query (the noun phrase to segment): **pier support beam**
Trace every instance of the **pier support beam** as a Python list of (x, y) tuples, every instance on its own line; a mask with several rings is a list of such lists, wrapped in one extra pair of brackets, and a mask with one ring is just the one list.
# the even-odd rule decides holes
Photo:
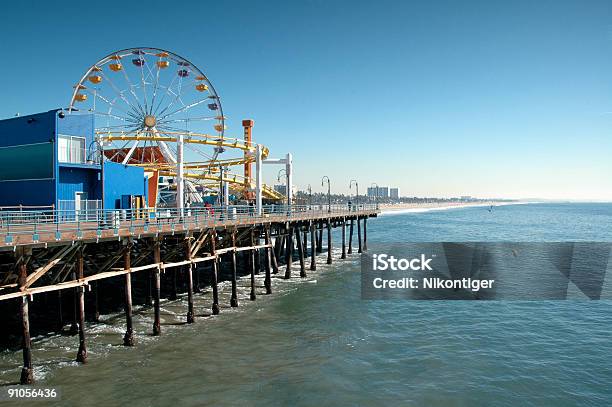
[[(218, 259), (216, 256), (213, 260), (212, 269), (212, 286), (213, 294), (212, 315), (218, 315), (220, 311), (219, 305), (218, 284)], [(211, 233), (211, 251), (212, 255), (216, 255), (216, 242), (217, 236), (216, 231), (214, 228)]]
[(329, 219), (327, 221), (327, 264), (332, 264), (332, 232), (331, 223)]
[(126, 327), (126, 332), (123, 339), (123, 344), (126, 346), (134, 346), (133, 328), (132, 311), (132, 303), (131, 280), (131, 242), (127, 241), (123, 250), (124, 264), (124, 269), (128, 271), (125, 275), (125, 305)]
[(286, 269), (284, 278), (288, 280), (291, 276), (291, 272), (293, 256), (293, 243), (291, 227), (289, 224), (286, 229), (287, 230), (286, 243)]
[[(34, 382), (33, 375), (33, 371), (31, 345), (29, 318), (29, 298), (26, 296), (20, 298), (21, 303), (20, 310), (22, 325), (22, 338), (23, 360), (23, 367), (21, 373), (20, 382), (22, 385), (27, 384), (31, 384)], [(18, 284), (21, 290), (25, 289), (27, 277), (27, 259), (25, 251), (19, 248), (16, 254), (18, 258), (16, 266), (16, 273), (18, 276)]]
[(363, 251), (366, 252), (367, 252), (367, 218), (366, 216), (363, 220)]
[[(272, 263), (272, 273), (274, 274), (278, 274), (279, 270), (278, 261), (276, 253), (275, 247), (271, 247), (270, 250), (271, 257)], [(270, 229), (268, 229), (268, 233), (270, 234), (271, 233)], [(275, 245), (277, 240), (278, 242), (278, 238), (277, 237), (275, 243)], [(270, 239), (271, 241), (271, 236)]]
[[(79, 348), (77, 354), (76, 361), (82, 363), (87, 363), (87, 352), (86, 348), (84, 327), (85, 323), (85, 301), (84, 296), (85, 290), (85, 286), (78, 287), (79, 316), (78, 320), (79, 340)], [(76, 262), (77, 278), (82, 281), (84, 274), (83, 245), (76, 249)]]
[(318, 240), (317, 243), (317, 253), (322, 253), (323, 232), (323, 223), (321, 222), (319, 222)]
[(346, 259), (346, 218), (343, 218), (342, 221), (341, 234), (342, 232), (342, 250), (341, 259)]
[[(256, 301), (255, 282), (255, 266), (256, 268), (255, 259), (255, 249), (251, 249), (249, 252), (249, 256), (250, 262), (249, 260), (250, 272), (250, 301)], [(250, 235), (250, 244), (252, 248), (255, 244), (254, 232), (251, 228)]]
[(316, 247), (315, 228), (315, 224), (312, 220), (310, 223), (311, 241), (311, 259), (310, 270), (315, 272), (316, 268)]
[(154, 312), (153, 335), (158, 337), (161, 333), (160, 316), (160, 304), (161, 278), (160, 274), (161, 254), (161, 243), (158, 238), (155, 238), (153, 242), (153, 254), (154, 262), (159, 266), (154, 269), (153, 275), (154, 279)]
[[(187, 270), (187, 280), (188, 302), (188, 309), (186, 319), (187, 323), (192, 323), (195, 321), (194, 317), (193, 286), (193, 264), (186, 264)], [(191, 236), (187, 233), (183, 242), (185, 250), (185, 260), (191, 261), (192, 256), (191, 249)]]
[[(231, 253), (232, 259), (232, 275), (231, 288), (231, 292), (230, 307), (238, 307), (237, 286), (237, 272), (236, 253), (234, 249)], [(235, 249), (236, 245), (236, 228), (232, 232), (232, 245)]]
[(358, 253), (362, 253), (362, 249), (361, 232), (360, 219), (358, 215), (357, 219), (357, 223), (358, 239)]
[(297, 225), (295, 228), (296, 240), (296, 242), (298, 250), (299, 261), (300, 265), (300, 277), (306, 277), (305, 263), (304, 252), (304, 246), (301, 237), (301, 233), (300, 229)]
[(351, 217), (350, 221), (349, 232), (348, 250), (347, 254), (352, 254), (352, 242), (354, 225), (354, 221)]
[(265, 278), (264, 283), (267, 295), (272, 293), (271, 284), (271, 277), (272, 259), (273, 255), (271, 245), (271, 241), (270, 230), (269, 226), (265, 228), (265, 242), (267, 246), (265, 250), (266, 255), (265, 256)]

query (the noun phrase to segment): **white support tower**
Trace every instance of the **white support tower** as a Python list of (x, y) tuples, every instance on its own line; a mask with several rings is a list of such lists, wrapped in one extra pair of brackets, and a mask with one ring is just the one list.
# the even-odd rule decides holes
[(259, 143), (256, 147), (256, 206), (256, 214), (260, 217), (262, 214), (262, 187), (263, 183), (262, 178), (262, 147)]
[(290, 206), (292, 203), (292, 192), (293, 188), (292, 187), (293, 183), (292, 178), (293, 180), (292, 169), (292, 153), (287, 153), (285, 158), (281, 159), (277, 159), (269, 158), (263, 161), (262, 160), (262, 164), (269, 164), (280, 165), (284, 164), (286, 173), (287, 181), (286, 191), (287, 197), (287, 204)]
[(177, 152), (176, 156), (177, 166), (176, 186), (177, 190), (176, 195), (176, 204), (179, 209), (181, 218), (183, 216), (184, 200), (185, 196), (184, 189), (184, 162), (183, 153), (184, 141), (184, 137), (181, 132), (178, 137), (177, 148)]

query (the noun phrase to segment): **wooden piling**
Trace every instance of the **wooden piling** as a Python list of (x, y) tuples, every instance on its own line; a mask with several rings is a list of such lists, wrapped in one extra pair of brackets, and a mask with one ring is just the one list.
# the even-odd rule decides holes
[(100, 318), (99, 305), (99, 283), (100, 282), (97, 281), (93, 282), (94, 300), (94, 310), (93, 321), (95, 322), (99, 322)]
[(125, 279), (125, 305), (126, 327), (126, 332), (123, 339), (123, 344), (126, 346), (134, 346), (133, 328), (132, 311), (131, 275), (131, 260), (130, 256), (131, 248), (131, 242), (128, 241), (123, 249), (124, 265), (124, 270), (126, 270)]
[[(270, 251), (272, 263), (272, 273), (274, 274), (278, 274), (279, 270), (278, 260), (277, 257), (275, 248), (270, 248)], [(270, 233), (270, 230), (268, 230), (268, 233)], [(277, 240), (278, 240), (278, 238), (274, 239)]]
[[(238, 307), (237, 286), (237, 272), (236, 253), (233, 249), (231, 252), (232, 262), (232, 275), (231, 288), (231, 292), (230, 307)], [(231, 233), (232, 242), (232, 246), (236, 248), (236, 234), (237, 232), (235, 228)]]
[(342, 237), (342, 250), (341, 259), (346, 259), (346, 218), (343, 218), (342, 221), (341, 231)]
[[(78, 295), (79, 311), (78, 325), (79, 335), (79, 348), (77, 354), (76, 361), (82, 363), (87, 363), (87, 352), (85, 340), (85, 301), (84, 296), (85, 290), (85, 286), (80, 286)], [(83, 245), (81, 245), (76, 252), (76, 261), (77, 279), (82, 280), (84, 276)]]
[(293, 257), (293, 241), (290, 226), (287, 227), (286, 246), (286, 269), (284, 278), (288, 280), (291, 276), (291, 269)]
[(364, 217), (363, 222), (363, 251), (367, 252), (367, 217)]
[[(218, 284), (218, 258), (215, 257), (213, 260), (212, 269), (212, 286), (213, 294), (212, 315), (218, 315), (220, 311), (219, 305)], [(213, 229), (210, 236), (211, 244), (211, 251), (212, 255), (216, 255), (216, 231), (217, 230)]]
[(319, 222), (318, 240), (317, 243), (317, 253), (322, 253), (323, 232), (323, 223), (321, 222)]
[[(193, 285), (193, 264), (190, 263), (185, 266), (187, 269), (187, 281), (188, 303), (188, 309), (186, 319), (187, 323), (192, 323), (196, 320), (194, 318)], [(185, 260), (191, 261), (192, 256), (191, 249), (191, 237), (187, 233), (184, 240)]]
[(251, 228), (250, 235), (250, 240), (251, 250), (249, 250), (250, 266), (250, 284), (251, 288), (250, 293), (250, 301), (256, 301), (255, 282), (255, 267), (256, 269), (255, 260), (255, 249), (252, 248), (255, 246), (254, 230)]
[(271, 239), (269, 226), (266, 227), (264, 232), (265, 234), (265, 242), (267, 246), (265, 250), (266, 255), (265, 256), (265, 278), (264, 283), (267, 295), (272, 293), (271, 284), (271, 278), (272, 258), (273, 256), (271, 246), (270, 248), (271, 243)]
[[(78, 297), (79, 291), (77, 286), (73, 290), (73, 315), (69, 331), (69, 334), (73, 336), (78, 334)], [(76, 273), (74, 270), (71, 274), (73, 280), (77, 279), (76, 278)]]
[(161, 280), (160, 272), (161, 254), (161, 243), (158, 238), (154, 238), (153, 245), (153, 253), (154, 261), (158, 266), (154, 270), (154, 312), (153, 335), (157, 336), (161, 334), (160, 316), (160, 308)]
[(331, 223), (329, 219), (327, 221), (327, 250), (328, 254), (327, 259), (327, 264), (332, 264), (332, 238)]
[(308, 227), (306, 226), (303, 231), (303, 249), (305, 258), (307, 256), (308, 248), (307, 242), (308, 234)]
[(315, 272), (316, 268), (316, 247), (315, 228), (315, 224), (311, 220), (310, 224), (311, 240), (311, 259), (310, 270)]
[(298, 250), (299, 261), (300, 265), (300, 277), (306, 277), (305, 263), (304, 254), (304, 248), (301, 237), (301, 233), (300, 229), (297, 225), (295, 228), (296, 240), (296, 242)]
[(349, 254), (352, 254), (352, 241), (354, 225), (354, 219), (350, 218), (349, 235), (348, 249), (347, 253)]
[(360, 219), (358, 215), (357, 219), (357, 223), (358, 241), (358, 253), (362, 253), (362, 247), (361, 234)]
[[(26, 296), (20, 298), (21, 302), (20, 309), (22, 324), (22, 338), (23, 360), (23, 367), (21, 372), (20, 383), (22, 384), (31, 384), (34, 382), (33, 375), (33, 371), (31, 345), (29, 319), (29, 298)], [(24, 250), (19, 249), (16, 253), (18, 257), (16, 268), (17, 268), (16, 273), (18, 276), (18, 284), (21, 290), (25, 289), (27, 277), (27, 258)]]

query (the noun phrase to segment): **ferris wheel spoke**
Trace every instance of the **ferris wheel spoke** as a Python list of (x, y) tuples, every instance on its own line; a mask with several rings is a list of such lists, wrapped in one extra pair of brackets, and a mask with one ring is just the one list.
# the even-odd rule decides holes
[(132, 94), (136, 101), (137, 105), (138, 105), (143, 116), (146, 115), (146, 110), (144, 109), (143, 108), (139, 98), (134, 90), (135, 85), (133, 85), (129, 78), (128, 74), (126, 69), (122, 69), (123, 74), (125, 79), (128, 84), (128, 88), (130, 93)]
[(169, 120), (159, 121), (160, 124), (177, 123), (181, 122), (200, 121), (205, 121), (214, 120), (218, 117), (216, 116), (204, 116), (200, 117), (196, 117), (180, 119), (175, 119)]
[(98, 92), (91, 92), (90, 90), (86, 89), (86, 91), (94, 96), (94, 99), (98, 98), (99, 99), (106, 103), (113, 109), (119, 110), (121, 112), (127, 116), (133, 117), (133, 114), (120, 108), (117, 106), (115, 106), (115, 103), (116, 99), (112, 102)]
[(210, 100), (210, 96), (206, 98), (198, 101), (185, 106), (177, 110), (167, 114), (159, 118), (159, 120), (162, 120), (166, 118), (190, 109), (201, 104), (206, 102), (206, 101)]
[(141, 74), (141, 80), (143, 92), (142, 91), (144, 102), (144, 112), (148, 112), (147, 92), (146, 86), (146, 82), (144, 72), (144, 66), (145, 64), (143, 63), (140, 68)]
[(100, 72), (101, 76), (105, 79), (121, 99), (123, 102), (129, 106), (129, 108), (141, 114), (143, 114), (142, 109), (137, 99), (136, 102), (138, 104), (138, 108), (131, 103), (125, 96), (123, 90), (119, 90), (119, 89), (114, 83), (109, 76), (108, 76), (101, 71)]
[(173, 106), (176, 101), (180, 99), (181, 95), (182, 83), (182, 77), (181, 77), (177, 86), (177, 91), (175, 94), (170, 88), (167, 90), (175, 96), (173, 100), (162, 110), (160, 112), (156, 115), (161, 117), (165, 112)]
[[(149, 113), (151, 116), (154, 112), (153, 109), (154, 111), (155, 100), (156, 98), (159, 85), (160, 67), (160, 66), (156, 64), (157, 70), (156, 68), (155, 80), (155, 84), (152, 97), (151, 106)], [(152, 70), (147, 66), (150, 72)]]
[(162, 86), (160, 87), (165, 88), (165, 91), (156, 108), (154, 109), (153, 114), (158, 117), (158, 111), (161, 107), (165, 99), (168, 94), (168, 90), (171, 89), (177, 77), (178, 76), (174, 76), (172, 80), (168, 86), (166, 87)]

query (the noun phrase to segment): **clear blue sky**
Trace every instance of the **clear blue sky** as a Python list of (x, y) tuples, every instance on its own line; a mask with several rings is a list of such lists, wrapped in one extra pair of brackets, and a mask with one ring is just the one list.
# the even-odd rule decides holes
[[(403, 195), (433, 196), (528, 197), (612, 200), (612, 1), (307, 1), (273, 2), (235, 1), (165, 1), (139, 2), (10, 2), (3, 4), (0, 19), (2, 43), (0, 118), (36, 112), (68, 105), (73, 84), (92, 63), (114, 50), (136, 46), (163, 47), (187, 58), (206, 72), (221, 96), (229, 124), (229, 134), (241, 137), (240, 119), (253, 117), (255, 140), (269, 146), (274, 156), (293, 151), (298, 188), (310, 183), (319, 191), (321, 175), (330, 175), (333, 191), (348, 192), (349, 179), (357, 177), (363, 190), (372, 182), (400, 186)], [(277, 170), (270, 168), (267, 180), (275, 179)]]

